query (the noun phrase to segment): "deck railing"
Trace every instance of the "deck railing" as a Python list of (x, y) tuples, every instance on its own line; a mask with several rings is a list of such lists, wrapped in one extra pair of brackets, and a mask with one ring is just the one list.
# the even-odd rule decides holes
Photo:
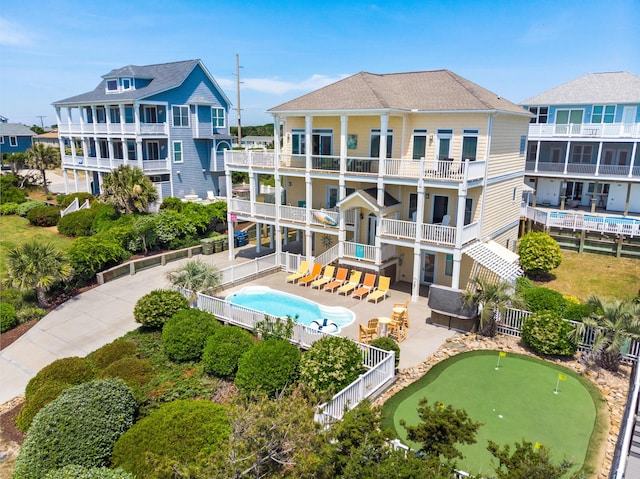
[(77, 211), (81, 209), (89, 209), (90, 207), (89, 201), (87, 198), (85, 201), (82, 205), (79, 205), (79, 201), (77, 197), (76, 197), (70, 205), (64, 209), (60, 211), (61, 218), (67, 214)]

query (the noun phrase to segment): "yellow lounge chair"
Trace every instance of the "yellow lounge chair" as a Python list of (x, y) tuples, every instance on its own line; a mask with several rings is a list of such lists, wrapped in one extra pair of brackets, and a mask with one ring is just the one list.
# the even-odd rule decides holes
[(346, 280), (349, 271), (347, 268), (339, 267), (335, 279), (326, 285), (324, 289), (327, 292), (334, 292), (336, 288), (342, 286)]
[(287, 276), (286, 281), (288, 283), (294, 283), (306, 275), (309, 269), (309, 262), (307, 261), (302, 261), (299, 268), (298, 272)]
[(361, 299), (372, 291), (375, 287), (376, 275), (372, 273), (366, 273), (365, 278), (361, 287), (357, 288), (352, 294), (352, 298), (357, 298)]
[(311, 283), (311, 288), (316, 288), (320, 289), (327, 284), (332, 281), (334, 276), (335, 270), (335, 266), (326, 266), (322, 275), (323, 276), (317, 279)]
[(378, 285), (377, 289), (369, 294), (367, 300), (377, 303), (380, 299), (384, 300), (387, 296), (388, 292), (390, 288), (390, 277), (380, 276), (378, 281)]
[(314, 263), (312, 270), (308, 275), (304, 277), (299, 280), (298, 284), (302, 286), (308, 286), (311, 282), (319, 278), (323, 265), (319, 263)]
[(346, 296), (358, 287), (362, 275), (362, 271), (352, 271), (351, 275), (348, 281), (342, 286), (338, 288), (338, 294), (343, 294)]

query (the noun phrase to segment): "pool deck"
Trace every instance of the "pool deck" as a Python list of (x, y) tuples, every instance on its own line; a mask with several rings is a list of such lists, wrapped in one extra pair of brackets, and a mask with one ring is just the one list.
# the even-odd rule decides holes
[[(404, 303), (410, 294), (403, 289), (404, 283), (398, 283), (395, 287), (400, 289), (395, 289), (393, 284), (387, 299), (375, 303), (366, 301), (366, 297), (362, 300), (354, 299), (350, 296), (340, 295), (285, 282), (289, 273), (278, 272), (224, 290), (218, 295), (222, 297), (240, 290), (245, 286), (256, 285), (267, 286), (273, 289), (296, 295), (326, 306), (340, 306), (348, 308), (355, 313), (357, 319), (350, 325), (342, 328), (340, 335), (358, 340), (358, 324), (366, 324), (369, 319), (386, 316), (391, 316), (394, 303)], [(407, 331), (407, 339), (400, 344), (401, 351), (399, 369), (415, 366), (423, 362), (443, 344), (447, 338), (453, 336), (456, 332), (445, 327), (428, 324), (431, 312), (427, 304), (427, 298), (420, 296), (416, 302), (408, 302), (410, 327)]]

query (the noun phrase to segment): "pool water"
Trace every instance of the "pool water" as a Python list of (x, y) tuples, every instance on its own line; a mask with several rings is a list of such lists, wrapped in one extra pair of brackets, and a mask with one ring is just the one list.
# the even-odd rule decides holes
[(347, 308), (341, 307), (324, 306), (301, 297), (262, 286), (248, 286), (237, 292), (227, 296), (226, 300), (230, 303), (266, 313), (273, 316), (283, 317), (290, 316), (298, 323), (308, 326), (314, 321), (321, 321), (325, 319), (336, 324), (339, 329), (352, 323), (355, 319), (355, 314)]

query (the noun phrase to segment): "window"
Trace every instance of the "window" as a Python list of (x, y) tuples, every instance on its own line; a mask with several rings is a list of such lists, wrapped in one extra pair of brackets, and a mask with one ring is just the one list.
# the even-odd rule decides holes
[(292, 154), (306, 154), (306, 146), (305, 144), (306, 140), (304, 130), (292, 130)]
[(445, 257), (445, 275), (448, 276), (452, 276), (453, 270), (453, 255), (451, 254), (446, 254)]
[(109, 158), (108, 140), (104, 139), (99, 139), (98, 142), (99, 151), (101, 159), (102, 158)]
[[(610, 184), (608, 183), (602, 184), (604, 183), (598, 183), (598, 190), (597, 194), (603, 194), (607, 195), (609, 194), (609, 190)], [(588, 186), (588, 193), (592, 194), (594, 193), (595, 185), (594, 183), (589, 183)]]
[(526, 135), (522, 135), (520, 139), (520, 147), (519, 151), (520, 155), (523, 155), (525, 152), (527, 140), (527, 136)]
[(136, 151), (137, 151), (136, 146), (136, 142), (132, 140), (128, 140), (127, 143), (127, 156), (128, 160), (133, 161), (135, 161), (137, 156)]
[(173, 144), (173, 162), (176, 163), (182, 163), (183, 161), (182, 148), (182, 142), (180, 141), (174, 141)]
[(438, 136), (437, 159), (442, 161), (451, 157), (450, 152), (451, 142), (453, 130), (449, 129), (439, 129), (437, 132)]
[(89, 123), (93, 123), (93, 111), (91, 107), (85, 107), (84, 110), (85, 110), (86, 122)]
[(465, 201), (464, 225), (467, 225), (471, 223), (473, 218), (473, 198), (469, 198), (467, 197)]
[(5, 140), (4, 141), (4, 136), (0, 136), (0, 144), (4, 144)]
[(114, 158), (117, 159), (122, 159), (124, 158), (123, 153), (123, 145), (122, 141), (118, 140), (114, 140), (113, 142)]
[(173, 116), (173, 127), (189, 127), (189, 106), (172, 106)]
[(120, 123), (120, 112), (119, 107), (115, 106), (113, 106), (109, 108), (109, 112), (110, 122), (113, 123)]
[(546, 124), (548, 121), (548, 107), (529, 107), (529, 111), (535, 115), (534, 118), (531, 118), (530, 123), (535, 123)]
[(554, 163), (560, 163), (561, 161), (561, 149), (559, 148), (552, 148), (551, 153), (551, 162)]
[(146, 143), (147, 156), (146, 160), (158, 160), (159, 158), (159, 143), (154, 141), (151, 141)]
[(412, 159), (417, 160), (426, 157), (427, 130), (424, 129), (420, 130), (414, 130), (413, 135), (413, 152)]
[[(371, 134), (370, 155), (372, 158), (376, 158), (380, 156), (380, 129), (372, 129)], [(387, 132), (386, 148), (387, 148), (386, 154), (386, 158), (392, 158), (393, 134), (393, 130), (389, 129)]]
[(528, 147), (528, 151), (526, 161), (532, 162), (536, 162), (535, 161), (537, 157), (537, 143), (529, 143)]
[(224, 128), (226, 123), (225, 122), (225, 110), (222, 108), (212, 108), (212, 119), (213, 127), (216, 128)]
[(408, 216), (409, 220), (415, 222), (417, 219), (417, 214), (418, 194), (416, 193), (410, 193), (409, 195)]
[(157, 123), (157, 110), (155, 106), (145, 106), (143, 110), (143, 122), (146, 123)]
[(478, 130), (463, 130), (462, 158), (462, 161), (469, 159), (471, 161), (476, 161), (477, 155), (478, 134)]
[(562, 124), (560, 125), (571, 124), (581, 124), (582, 122), (583, 110), (558, 110), (556, 116), (556, 124)]
[(131, 79), (127, 78), (124, 78), (120, 81), (122, 81), (122, 90), (129, 90), (133, 88), (133, 83)]
[(125, 123), (126, 123), (130, 124), (135, 122), (133, 106), (131, 105), (127, 105), (124, 107)]
[(9, 138), (9, 142), (11, 147), (17, 147), (18, 145), (17, 136), (10, 136)]
[(572, 160), (573, 163), (584, 163), (588, 164), (591, 163), (592, 155), (593, 150), (592, 145), (576, 145), (573, 147)]
[(615, 105), (609, 105), (605, 106), (599, 105), (601, 106), (594, 106), (591, 121), (591, 123), (613, 123), (615, 115)]
[(106, 85), (107, 91), (110, 92), (114, 92), (118, 90), (118, 84), (117, 80), (113, 79), (115, 80), (107, 80)]
[(105, 107), (96, 107), (95, 111), (96, 113), (96, 117), (97, 123), (106, 123), (106, 111)]

